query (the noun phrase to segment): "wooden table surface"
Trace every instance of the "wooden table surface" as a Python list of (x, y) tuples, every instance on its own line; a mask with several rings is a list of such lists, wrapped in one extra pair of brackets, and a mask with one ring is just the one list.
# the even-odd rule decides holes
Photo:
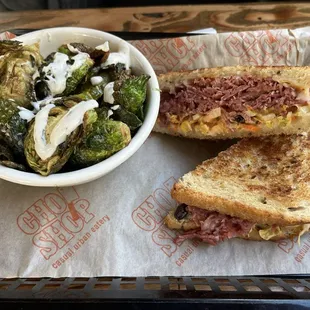
[(0, 31), (25, 28), (30, 29), (36, 29), (59, 26), (75, 26), (86, 27), (108, 31), (171, 32), (184, 32), (196, 30), (203, 28), (214, 27), (218, 32), (282, 28), (294, 28), (310, 25), (310, 3), (283, 3), (272, 4), (239, 4), (166, 6), (150, 7), (128, 8), (88, 9), (66, 10), (27, 11), (19, 12), (0, 12)]

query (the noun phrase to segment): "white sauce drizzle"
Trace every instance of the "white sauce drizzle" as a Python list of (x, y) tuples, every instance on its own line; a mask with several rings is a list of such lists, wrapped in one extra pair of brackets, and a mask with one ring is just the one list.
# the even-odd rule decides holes
[(107, 117), (108, 115), (108, 118), (113, 115), (113, 111), (109, 109), (108, 112)]
[(73, 47), (71, 44), (67, 44), (67, 48), (68, 48), (70, 52), (77, 54), (80, 52), (77, 48)]
[(119, 109), (120, 105), (114, 105), (116, 106), (111, 106), (112, 111), (113, 110), (115, 110)]
[(119, 51), (110, 53), (108, 58), (105, 62), (101, 64), (101, 67), (104, 68), (110, 65), (120, 63), (124, 64), (127, 70), (129, 69), (130, 65), (130, 55), (129, 48), (128, 44), (124, 43), (119, 46)]
[(44, 99), (39, 101), (33, 102), (31, 102), (32, 105), (36, 111), (38, 111), (42, 108), (41, 107), (53, 102), (62, 98), (63, 97), (57, 97), (53, 98), (52, 96), (49, 96)]
[(66, 62), (70, 59), (67, 55), (60, 53), (56, 52), (54, 57), (54, 61), (49, 64), (48, 66), (44, 67), (42, 71), (44, 72), (47, 79), (47, 81), (46, 81), (51, 92), (52, 96), (62, 93), (65, 89), (66, 85), (66, 79), (68, 71), (69, 66)]
[(74, 62), (72, 65), (68, 64), (69, 57), (67, 55), (57, 52), (56, 52), (54, 57), (54, 61), (49, 64), (48, 66), (44, 67), (42, 71), (44, 72), (47, 79), (46, 81), (51, 92), (51, 95), (54, 96), (60, 94), (64, 91), (66, 87), (66, 83), (67, 79), (71, 76), (73, 72), (82, 66), (89, 57), (88, 53), (80, 53), (71, 58)]
[(106, 42), (102, 44), (95, 47), (96, 50), (101, 50), (105, 52), (108, 52), (109, 50), (109, 43), (107, 40)]
[(93, 86), (99, 85), (103, 80), (104, 79), (100, 76), (93, 76), (95, 77), (91, 77), (90, 81)]
[(26, 120), (28, 122), (32, 120), (35, 116), (35, 114), (31, 111), (23, 107), (20, 107), (18, 106), (19, 111), (20, 109), (19, 114), (20, 118)]
[(45, 133), (45, 129), (47, 125), (48, 116), (50, 111), (56, 105), (52, 104), (48, 104), (38, 112), (35, 118), (34, 131), (34, 136), (35, 148), (36, 152), (41, 159), (44, 160), (51, 156), (47, 154), (53, 154), (54, 152), (53, 147), (51, 144), (47, 144), (46, 141)]
[(50, 142), (46, 144), (45, 130), (47, 123), (49, 112), (56, 105), (52, 104), (48, 104), (38, 112), (35, 118), (34, 133), (35, 148), (36, 152), (41, 159), (45, 160), (52, 156), (56, 150), (57, 147), (66, 140), (66, 137), (72, 133), (77, 127), (83, 123), (84, 114), (88, 111), (99, 106), (96, 100), (89, 100), (87, 101), (82, 101), (70, 109), (60, 120), (57, 124), (52, 131), (50, 135)]
[(114, 103), (114, 99), (113, 95), (114, 91), (114, 82), (111, 82), (107, 84), (104, 89), (104, 101), (108, 103), (112, 104)]

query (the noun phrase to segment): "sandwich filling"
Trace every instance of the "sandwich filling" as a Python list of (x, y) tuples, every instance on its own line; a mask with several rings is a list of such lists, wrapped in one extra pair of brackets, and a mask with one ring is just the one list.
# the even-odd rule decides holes
[[(305, 106), (308, 113), (308, 95), (305, 93), (299, 93), (292, 87), (287, 84), (278, 82), (269, 77), (263, 78), (247, 75), (242, 76), (235, 76), (211, 78), (198, 78), (183, 84), (179, 85), (172, 91), (162, 89), (159, 118), (159, 122), (166, 126), (171, 124), (171, 127), (181, 126), (181, 131), (185, 133), (190, 130), (211, 131), (212, 127), (221, 124), (229, 128), (233, 128), (236, 125), (244, 126), (249, 124), (248, 129), (253, 129), (263, 123), (276, 120), (284, 122), (293, 121), (295, 116), (305, 111)], [(303, 106), (303, 110), (299, 109)]]
[(276, 225), (263, 225), (251, 222), (246, 220), (212, 211), (206, 210), (191, 206), (181, 204), (176, 210), (173, 215), (184, 229), (185, 222), (190, 229), (179, 234), (175, 240), (176, 243), (180, 243), (187, 239), (198, 239), (211, 245), (215, 245), (220, 242), (229, 239), (237, 237), (256, 240), (277, 240), (290, 238), (298, 236), (298, 238), (310, 228), (310, 224), (299, 225), (280, 227)]

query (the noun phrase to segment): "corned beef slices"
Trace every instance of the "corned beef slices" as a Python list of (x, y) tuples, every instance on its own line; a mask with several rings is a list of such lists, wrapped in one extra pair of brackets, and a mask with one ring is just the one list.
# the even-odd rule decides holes
[(281, 84), (275, 81), (271, 78), (261, 78), (254, 76), (232, 76), (230, 77), (206, 78), (196, 79), (184, 85), (178, 86), (175, 90), (175, 94), (171, 94), (163, 89), (161, 96), (160, 113), (160, 117), (165, 118), (166, 113), (172, 114), (180, 116), (184, 115), (205, 114), (211, 110), (220, 107), (226, 112), (235, 114), (240, 111), (242, 116), (243, 112), (249, 109), (259, 111), (263, 109), (272, 109), (275, 113), (283, 115), (292, 110), (296, 105), (305, 104), (305, 101), (297, 99), (297, 93), (292, 87)]
[(195, 207), (187, 206), (186, 211), (190, 214), (191, 218), (200, 228), (192, 230), (185, 232), (177, 237), (175, 241), (177, 243), (181, 242), (187, 239), (192, 239), (197, 238), (203, 241), (212, 245), (215, 245), (219, 242), (228, 239), (240, 236), (243, 236), (249, 233), (254, 224), (248, 221), (226, 215), (213, 211), (209, 211)]

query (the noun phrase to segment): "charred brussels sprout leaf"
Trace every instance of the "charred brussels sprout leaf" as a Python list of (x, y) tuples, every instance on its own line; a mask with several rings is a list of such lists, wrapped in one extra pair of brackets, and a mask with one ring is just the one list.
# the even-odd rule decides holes
[(11, 99), (17, 101), (18, 105), (26, 108), (31, 106), (31, 101), (35, 99), (33, 80), (33, 76), (37, 71), (43, 60), (40, 54), (38, 45), (35, 44), (30, 46), (19, 46), (7, 51), (0, 60), (0, 95), (1, 99)]
[(4, 161), (0, 161), (0, 162), (2, 165), (16, 170), (25, 171), (27, 170), (25, 166), (21, 164), (17, 163), (13, 161), (12, 161), (2, 160)]
[(146, 75), (142, 75), (137, 77), (133, 76), (121, 81), (116, 81), (114, 87), (114, 91), (113, 95), (116, 102), (123, 106), (127, 110), (135, 114), (141, 109), (146, 98), (147, 84), (148, 79), (151, 77)]
[(14, 157), (11, 150), (5, 145), (4, 144), (0, 144), (0, 161), (13, 161), (14, 159)]
[(8, 40), (2, 40), (4, 41), (0, 41), (0, 55), (3, 55), (9, 52), (16, 52), (17, 50), (21, 50), (23, 47), (22, 43), (18, 41)]
[(62, 96), (67, 96), (71, 94), (76, 89), (79, 84), (83, 79), (87, 73), (89, 69), (93, 66), (93, 61), (89, 58), (87, 58), (85, 62), (77, 69), (72, 73), (71, 77), (68, 78), (66, 82), (66, 86), (65, 90), (62, 94)]
[(120, 106), (119, 108), (113, 111), (113, 119), (120, 121), (128, 125), (131, 131), (135, 130), (141, 126), (142, 125), (142, 121), (134, 114), (128, 111), (122, 107)]
[(121, 122), (107, 119), (102, 115), (98, 117), (97, 121), (90, 126), (82, 142), (75, 150), (70, 159), (71, 165), (76, 168), (87, 167), (102, 161), (127, 146), (131, 139), (130, 130), (128, 126)]
[[(45, 160), (42, 160), (37, 154), (35, 148), (34, 133), (34, 129), (35, 121), (30, 126), (27, 133), (24, 144), (25, 144), (25, 153), (28, 165), (36, 172), (40, 173), (41, 175), (46, 176), (59, 171), (64, 165), (68, 160), (72, 153), (75, 146), (80, 140), (83, 130), (81, 125), (71, 133), (62, 144), (59, 145), (53, 155)], [(50, 111), (45, 132), (45, 138), (48, 144), (49, 143), (49, 139), (52, 131), (61, 118), (67, 113), (68, 109), (64, 107), (55, 107)]]
[(125, 65), (121, 63), (117, 63), (116, 65), (110, 65), (106, 71), (108, 71), (110, 76), (113, 81), (118, 80), (124, 80), (130, 77), (130, 70), (126, 70), (126, 69)]
[(0, 140), (4, 141), (13, 151), (15, 155), (23, 157), (24, 149), (24, 138), (27, 131), (26, 126), (26, 121), (20, 118), (19, 114), (19, 110), (14, 102), (7, 100), (0, 99)]
[(0, 164), (7, 167), (18, 170), (25, 171), (26, 171), (26, 167), (23, 164), (15, 162), (13, 153), (10, 148), (6, 145), (2, 143), (2, 145), (0, 142)]
[(69, 56), (73, 56), (75, 54), (71, 52), (68, 48), (66, 44), (63, 45), (58, 48), (58, 52), (65, 54)]
[[(94, 50), (93, 48), (85, 44), (81, 43), (70, 43), (70, 44), (73, 48), (74, 49), (78, 50), (79, 52), (91, 54)], [(69, 55), (67, 56), (72, 56), (78, 53), (72, 52), (71, 52), (67, 44), (63, 44), (58, 48), (58, 52), (60, 52)]]
[[(78, 94), (74, 95), (74, 97), (78, 97), (84, 100), (88, 100), (92, 99), (96, 100), (100, 98), (103, 95), (105, 86), (111, 81), (109, 74), (106, 72), (99, 72), (96, 74), (92, 75), (88, 75), (88, 77), (86, 81), (81, 85), (78, 90)], [(102, 79), (102, 80), (99, 84), (95, 85), (92, 85), (91, 80), (92, 76), (93, 78), (94, 76), (103, 78)]]
[(95, 60), (96, 64), (101, 65), (99, 64), (106, 62), (108, 58), (110, 53), (109, 51), (105, 51), (98, 49), (94, 49), (92, 53), (90, 53), (90, 57)]

